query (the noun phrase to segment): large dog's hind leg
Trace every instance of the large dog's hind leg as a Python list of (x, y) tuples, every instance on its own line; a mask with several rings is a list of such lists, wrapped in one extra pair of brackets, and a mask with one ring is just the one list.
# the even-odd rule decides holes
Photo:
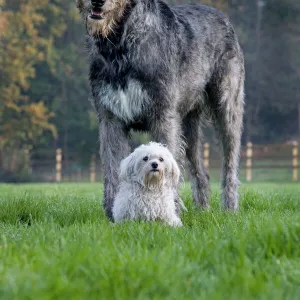
[(238, 176), (238, 171), (243, 120), (244, 100), (244, 69), (242, 56), (235, 56), (229, 59), (224, 58), (220, 63), (219, 69), (214, 79), (213, 89), (212, 93), (213, 97), (214, 107), (213, 111), (215, 127), (218, 133), (222, 145), (223, 155), (222, 194), (223, 204), (225, 209), (234, 210), (238, 209), (238, 187), (239, 183)]
[(198, 110), (194, 110), (185, 117), (184, 122), (184, 132), (187, 144), (186, 147), (186, 156), (191, 177), (192, 188), (193, 194), (194, 202), (202, 208), (206, 208), (209, 207), (209, 195), (210, 191), (209, 186), (209, 177), (206, 169), (203, 164), (202, 155), (202, 140), (201, 119), (201, 114)]
[(100, 156), (104, 166), (104, 206), (105, 212), (107, 216), (110, 220), (113, 220), (112, 209), (115, 197), (119, 183), (119, 169), (121, 160), (127, 156), (130, 152), (128, 137), (128, 133), (123, 123), (119, 120), (114, 117), (105, 117), (100, 119)]

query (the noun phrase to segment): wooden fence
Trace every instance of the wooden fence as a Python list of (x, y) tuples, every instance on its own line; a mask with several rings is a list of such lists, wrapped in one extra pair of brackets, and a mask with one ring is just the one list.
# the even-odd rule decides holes
[[(299, 179), (299, 146), (297, 142), (277, 145), (254, 145), (250, 143), (243, 147), (241, 151), (240, 174), (241, 180), (245, 182), (258, 181), (263, 181), (286, 182), (290, 181), (297, 182)], [(67, 159), (60, 148), (55, 151), (33, 152), (26, 152), (26, 158), (24, 161), (25, 167), (32, 176), (38, 179), (38, 181), (59, 182), (88, 181), (93, 183), (98, 181), (102, 181), (103, 175), (102, 169), (98, 155), (94, 154), (87, 160), (83, 163), (81, 158), (75, 153), (68, 153)], [(204, 164), (213, 179), (218, 179), (222, 165), (222, 161), (217, 147), (205, 143), (203, 149), (203, 156)]]

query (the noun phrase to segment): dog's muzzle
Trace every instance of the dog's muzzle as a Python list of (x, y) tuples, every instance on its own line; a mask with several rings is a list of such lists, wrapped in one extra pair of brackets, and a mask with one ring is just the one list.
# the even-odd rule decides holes
[(91, 2), (92, 6), (91, 15), (90, 13), (90, 18), (97, 20), (99, 20), (103, 19), (102, 8), (105, 2), (105, 0), (92, 0)]
[(153, 162), (151, 165), (152, 169), (151, 172), (159, 172), (158, 165), (156, 162)]

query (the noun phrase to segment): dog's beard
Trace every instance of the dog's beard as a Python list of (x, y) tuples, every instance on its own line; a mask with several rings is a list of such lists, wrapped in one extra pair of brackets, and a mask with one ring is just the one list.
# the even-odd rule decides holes
[(146, 174), (144, 178), (144, 185), (148, 188), (155, 189), (155, 188), (159, 189), (163, 184), (163, 172), (159, 170), (160, 171), (151, 171)]
[(112, 2), (109, 2), (106, 9), (106, 3), (103, 7), (101, 17), (103, 18), (99, 20), (91, 18), (89, 13), (86, 17), (86, 24), (88, 35), (96, 37), (100, 35), (107, 38), (109, 34), (114, 31), (114, 28), (118, 22), (122, 19), (127, 3), (128, 5), (128, 0), (106, 0)]
[(105, 37), (107, 37), (112, 30), (113, 30), (112, 27), (114, 22), (112, 20), (111, 23), (113, 24), (109, 24), (108, 20), (105, 19), (101, 20), (96, 20), (92, 19), (88, 16), (86, 21), (87, 31), (89, 35), (95, 37), (101, 35)]

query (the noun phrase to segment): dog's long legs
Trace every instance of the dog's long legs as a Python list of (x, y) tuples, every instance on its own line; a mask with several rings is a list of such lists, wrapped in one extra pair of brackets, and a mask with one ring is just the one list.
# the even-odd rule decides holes
[(191, 177), (194, 202), (202, 208), (205, 208), (209, 206), (209, 195), (210, 191), (209, 186), (209, 181), (207, 171), (203, 164), (202, 155), (202, 140), (201, 119), (201, 114), (198, 110), (194, 110), (194, 111), (188, 114), (184, 120), (184, 132), (187, 144), (186, 151), (186, 156)]
[(128, 133), (123, 123), (115, 118), (111, 118), (103, 117), (100, 121), (100, 139), (101, 143), (100, 148), (100, 153), (101, 159), (104, 165), (104, 206), (105, 212), (107, 216), (110, 220), (113, 220), (112, 213), (112, 209), (114, 200), (119, 182), (119, 168), (121, 160), (127, 156), (130, 152), (128, 137)]
[(223, 153), (222, 196), (224, 208), (235, 211), (238, 207), (238, 186), (239, 182), (238, 177), (238, 170), (240, 151), (242, 128), (243, 124), (244, 94), (244, 69), (241, 57), (234, 57), (229, 60), (224, 60), (220, 65), (220, 70), (214, 79), (216, 83), (213, 92), (215, 105), (215, 109), (213, 110), (215, 127), (219, 135), (222, 146)]

